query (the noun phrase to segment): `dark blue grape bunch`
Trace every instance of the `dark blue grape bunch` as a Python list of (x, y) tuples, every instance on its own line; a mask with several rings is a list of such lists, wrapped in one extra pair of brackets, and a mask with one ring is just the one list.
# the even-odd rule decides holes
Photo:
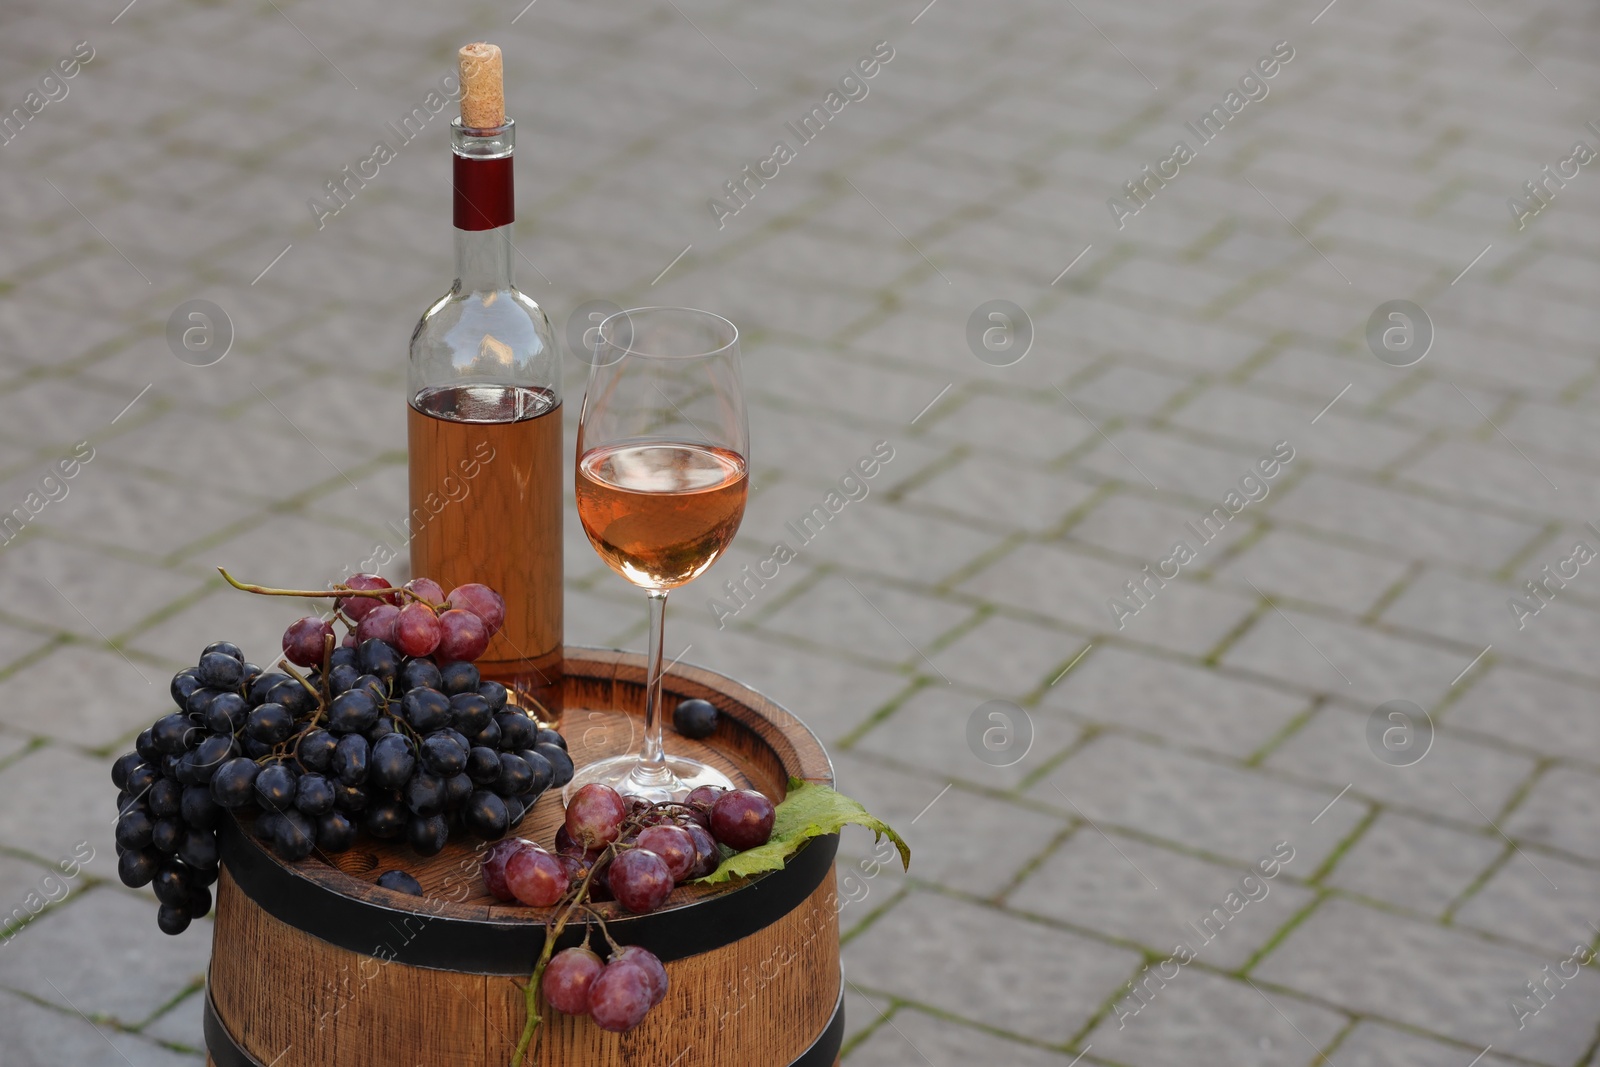
[[(208, 644), (196, 665), (173, 676), (170, 692), (176, 708), (140, 734), (133, 750), (114, 761), (111, 778), (119, 790), (116, 831), (119, 877), (129, 887), (152, 885), (160, 903), (158, 926), (173, 935), (209, 913), (220, 864), (218, 830), (227, 817), (253, 817), (253, 835), (288, 862), (349, 850), (363, 833), (380, 840), (403, 840), (424, 857), (441, 852), (455, 829), (492, 842), (509, 834), (546, 790), (566, 785), (575, 771), (563, 737), (511, 703), (505, 685), (482, 678), (473, 663), (434, 655), (407, 656), (390, 639), (359, 639), (360, 624), (382, 600), (343, 598), (336, 616), (350, 632), (339, 642), (331, 624), (302, 618), (284, 635), (285, 659), (264, 672), (230, 642)], [(446, 603), (438, 585), (421, 578), (405, 586), (414, 603)], [(346, 588), (390, 590), (383, 579), (361, 574)], [(320, 658), (309, 655), (313, 636), (322, 649)]]

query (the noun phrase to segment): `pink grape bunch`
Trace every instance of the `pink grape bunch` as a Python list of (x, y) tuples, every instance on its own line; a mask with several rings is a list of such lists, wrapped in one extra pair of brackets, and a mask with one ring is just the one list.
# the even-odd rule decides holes
[[(607, 785), (590, 783), (573, 794), (555, 838), (555, 852), (527, 839), (502, 840), (491, 848), (481, 868), (486, 890), (499, 901), (544, 908), (566, 905), (555, 933), (577, 912), (596, 902), (614, 901), (628, 913), (643, 914), (663, 908), (676, 886), (713, 873), (726, 855), (756, 847), (769, 841), (776, 813), (772, 801), (758, 791), (701, 786), (681, 802), (654, 803), (627, 799)], [(633, 1029), (666, 994), (667, 977), (659, 960), (641, 947), (615, 948), (608, 962), (586, 947), (568, 948), (544, 963), (540, 988), (551, 1005), (567, 1015), (590, 1015), (601, 1029), (617, 1033)]]
[[(472, 662), (479, 658), (505, 621), (505, 602), (497, 592), (477, 582), (458, 586), (446, 596), (441, 586), (430, 578), (415, 578), (390, 594), (391, 584), (379, 575), (355, 574), (340, 587), (347, 594), (336, 597), (336, 609), (351, 626), (340, 644), (354, 648), (369, 640), (380, 640), (409, 657), (433, 657), (440, 662)], [(322, 663), (326, 639), (334, 634), (333, 622), (309, 615), (292, 623), (283, 636), (283, 653), (292, 663), (309, 668)]]

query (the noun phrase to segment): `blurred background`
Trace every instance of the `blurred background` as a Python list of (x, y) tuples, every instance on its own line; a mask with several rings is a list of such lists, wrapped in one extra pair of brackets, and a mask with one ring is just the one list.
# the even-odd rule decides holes
[[(756, 488), (733, 552), (672, 602), (667, 654), (732, 674), (800, 714), (831, 747), (841, 786), (907, 834), (917, 855), (910, 876), (874, 864), (865, 834), (846, 833), (847, 1065), (1576, 1065), (1600, 1063), (1600, 981), (1582, 960), (1600, 937), (1600, 567), (1600, 437), (1594, 289), (1600, 282), (1599, 14), (1578, 0), (1228, 0), (1130, 5), (1101, 0), (591, 4), (8, 0), (0, 17), (0, 667), (0, 1064), (197, 1064), (209, 920), (175, 940), (156, 932), (153, 899), (116, 883), (109, 760), (165, 707), (167, 678), (214, 638), (269, 657), (294, 610), (224, 589), (216, 564), (272, 585), (322, 584), (391, 546), (403, 563), (405, 356), (412, 325), (452, 279), (447, 119), (428, 105), (467, 40), (500, 43), (518, 136), (518, 279), (567, 341), (594, 307), (684, 303), (724, 313), (743, 329)], [(567, 641), (642, 648), (645, 605), (593, 555), (571, 510), (568, 484)], [(803, 548), (784, 532), (875, 448), (893, 455)], [(781, 539), (800, 550), (762, 589), (736, 602), (723, 587)], [(198, 305), (215, 331), (202, 359), (168, 335)], [(348, 181), (381, 139), (396, 151), (372, 178)], [(568, 435), (587, 368), (567, 356)], [(1229, 921), (1208, 940), (1197, 926), (1220, 907)]]

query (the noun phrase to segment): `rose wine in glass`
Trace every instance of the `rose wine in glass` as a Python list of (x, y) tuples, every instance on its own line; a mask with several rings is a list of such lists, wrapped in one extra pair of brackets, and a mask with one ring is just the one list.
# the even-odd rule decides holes
[(680, 800), (697, 785), (732, 785), (723, 773), (698, 761), (664, 753), (661, 690), (664, 612), (668, 592), (703, 574), (722, 554), (740, 526), (748, 492), (748, 437), (736, 327), (717, 315), (684, 308), (642, 308), (615, 314), (600, 324), (579, 424), (575, 485), (578, 513), (589, 542), (608, 566), (647, 594), (650, 613), (644, 738), (639, 753), (611, 758), (581, 768), (567, 788), (567, 796), (586, 783), (602, 782), (627, 795), (653, 800)]

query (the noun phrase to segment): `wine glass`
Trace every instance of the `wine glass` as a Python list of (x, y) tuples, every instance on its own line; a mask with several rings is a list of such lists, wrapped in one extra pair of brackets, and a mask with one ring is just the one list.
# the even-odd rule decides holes
[(664, 615), (668, 592), (704, 573), (722, 554), (740, 526), (747, 498), (748, 433), (736, 326), (718, 315), (687, 308), (649, 307), (614, 313), (598, 326), (590, 374), (579, 419), (575, 484), (578, 513), (589, 541), (606, 565), (648, 594), (649, 616), (644, 737), (639, 753), (601, 760), (582, 769), (567, 787), (566, 797), (587, 783), (602, 782), (627, 795), (654, 801), (679, 800), (700, 785), (732, 786), (725, 774), (699, 761), (664, 753), (661, 696)]

